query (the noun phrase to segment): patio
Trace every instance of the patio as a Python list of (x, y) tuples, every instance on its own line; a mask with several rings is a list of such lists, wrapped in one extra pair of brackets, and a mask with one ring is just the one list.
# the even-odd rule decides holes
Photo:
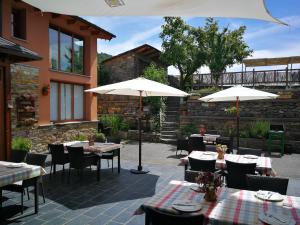
[[(50, 179), (49, 175), (44, 176), (44, 181), (46, 196), (46, 203), (42, 204), (42, 198), (40, 198), (40, 211), (38, 215), (33, 214), (33, 192), (29, 202), (25, 196), (24, 206), (29, 207), (24, 211), (24, 215), (20, 215), (19, 211), (20, 199), (19, 194), (15, 194), (4, 192), (3, 206), (10, 206), (1, 214), (1, 219), (5, 217), (10, 219), (3, 224), (92, 224), (111, 225), (124, 224), (129, 225), (140, 224), (144, 224), (144, 215), (137, 216), (133, 216), (134, 211), (144, 202), (164, 187), (172, 180), (183, 180), (184, 170), (184, 166), (178, 166), (180, 160), (175, 155), (175, 146), (157, 143), (143, 143), (143, 163), (151, 172), (145, 175), (135, 175), (129, 172), (129, 170), (136, 167), (138, 160), (137, 147), (137, 143), (133, 142), (125, 145), (121, 150), (121, 162), (122, 170), (119, 176), (116, 167), (112, 175), (111, 169), (107, 168), (107, 164), (103, 159), (101, 174), (101, 178), (100, 183), (96, 181), (94, 172), (86, 170), (82, 182), (73, 172), (69, 184), (66, 175), (63, 180), (59, 166), (58, 169), (59, 172)], [(300, 161), (300, 155), (295, 154), (291, 155), (285, 155), (281, 158), (272, 157), (272, 165), (278, 175), (290, 178), (287, 195), (300, 196), (299, 186), (300, 182), (300, 171), (298, 170)], [(51, 167), (47, 167), (48, 172)], [(15, 220), (11, 221), (12, 218), (16, 218)]]

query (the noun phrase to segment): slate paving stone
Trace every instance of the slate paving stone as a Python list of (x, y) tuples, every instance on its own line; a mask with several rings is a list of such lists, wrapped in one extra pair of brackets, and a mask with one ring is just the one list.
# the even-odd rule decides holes
[[(27, 201), (27, 196), (24, 196), (24, 203), (27, 207), (24, 212), (27, 216), (20, 217), (19, 211), (14, 215), (19, 217), (14, 221), (10, 221), (6, 224), (16, 224), (21, 225), (26, 224), (37, 224), (58, 225), (62, 224), (117, 225), (144, 225), (145, 220), (143, 215), (133, 216), (133, 214), (143, 203), (157, 192), (161, 190), (172, 180), (183, 180), (184, 168), (178, 165), (179, 160), (175, 158), (166, 158), (175, 154), (168, 146), (170, 145), (143, 143), (143, 151), (146, 155), (143, 159), (143, 166), (150, 169), (150, 173), (145, 175), (139, 175), (131, 174), (129, 170), (136, 167), (138, 161), (136, 149), (138, 145), (130, 144), (126, 145), (121, 151), (122, 167), (121, 174), (118, 174), (116, 169), (113, 174), (107, 167), (106, 162), (103, 162), (100, 183), (95, 180), (95, 171), (91, 172), (87, 170), (84, 174), (84, 180), (80, 181), (75, 172), (73, 172), (69, 183), (67, 177), (63, 179), (60, 171), (61, 167), (57, 167), (57, 174), (52, 176), (50, 180), (49, 174), (43, 177), (46, 197), (46, 204), (42, 203), (42, 199), (40, 196), (40, 211), (38, 215), (33, 214), (34, 204), (32, 191), (30, 194), (31, 200)], [(300, 176), (300, 171), (296, 172), (294, 167), (284, 167), (282, 161), (277, 165), (278, 158), (274, 161), (274, 167), (278, 166), (278, 171), (282, 174), (288, 174), (289, 170), (293, 170), (288, 190), (288, 194), (300, 196), (300, 179), (292, 179)], [(3, 205), (8, 206), (12, 205), (18, 208), (15, 204), (20, 205), (20, 193), (3, 192)], [(288, 165), (291, 158), (293, 161), (300, 161), (300, 155), (294, 155), (292, 156), (284, 157), (280, 160), (288, 159), (283, 163)], [(49, 172), (49, 166), (45, 169)]]

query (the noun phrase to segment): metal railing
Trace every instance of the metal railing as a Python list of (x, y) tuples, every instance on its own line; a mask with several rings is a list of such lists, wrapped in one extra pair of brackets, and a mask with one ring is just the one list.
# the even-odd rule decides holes
[[(218, 82), (218, 86), (223, 86), (238, 85), (238, 84), (246, 86), (284, 86), (288, 87), (298, 85), (300, 85), (300, 69), (290, 69), (274, 70), (256, 71), (253, 69), (252, 71), (240, 72), (231, 72), (223, 73), (220, 78)], [(211, 74), (193, 74), (193, 89), (200, 89), (201, 87), (205, 87), (215, 85), (215, 81)]]

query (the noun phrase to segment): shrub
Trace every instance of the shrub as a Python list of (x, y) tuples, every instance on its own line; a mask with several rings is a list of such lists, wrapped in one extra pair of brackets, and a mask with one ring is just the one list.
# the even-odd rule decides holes
[(105, 134), (101, 133), (96, 133), (95, 136), (95, 141), (98, 142), (105, 142), (106, 139)]
[(251, 122), (249, 129), (249, 136), (253, 138), (267, 138), (269, 130), (270, 124), (268, 121), (257, 121), (252, 123)]
[(129, 123), (127, 121), (123, 120), (120, 125), (120, 130), (123, 131), (128, 131), (129, 129)]
[(31, 150), (32, 146), (32, 141), (30, 139), (21, 137), (17, 137), (12, 140), (12, 149), (15, 150), (20, 150), (27, 151)]
[(78, 134), (78, 135), (72, 138), (72, 141), (84, 141), (88, 140), (87, 136), (86, 136), (82, 134)]
[(100, 121), (103, 125), (105, 127), (110, 127), (112, 132), (112, 135), (117, 135), (119, 131), (128, 131), (129, 129), (129, 123), (122, 118), (121, 116), (115, 115), (104, 115), (100, 117)]
[(189, 124), (191, 125), (185, 125), (185, 126), (181, 128), (181, 135), (189, 137), (187, 136), (190, 136), (192, 134), (194, 134), (199, 133), (198, 128), (193, 124)]

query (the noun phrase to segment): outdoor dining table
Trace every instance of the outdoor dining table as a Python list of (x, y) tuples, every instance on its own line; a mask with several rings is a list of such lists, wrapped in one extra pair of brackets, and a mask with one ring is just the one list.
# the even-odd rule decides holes
[[(39, 208), (38, 195), (38, 178), (43, 175), (47, 173), (46, 172), (42, 167), (38, 166), (31, 165), (24, 163), (15, 163), (3, 161), (0, 161), (0, 200), (2, 197), (2, 191), (1, 187), (3, 187), (7, 185), (12, 184), (16, 182), (21, 181), (28, 179), (34, 179), (34, 197), (35, 213), (38, 213)], [(2, 207), (2, 201), (0, 201), (0, 207)], [(16, 167), (19, 165), (21, 167)]]
[(205, 151), (207, 152), (199, 151), (192, 151), (189, 155), (180, 159), (181, 162), (185, 167), (186, 170), (189, 162), (187, 157), (189, 157), (197, 159), (208, 160), (216, 159), (216, 169), (226, 170), (226, 160), (234, 162), (243, 163), (252, 163), (256, 162), (256, 170), (260, 173), (264, 175), (270, 176), (271, 175), (275, 175), (275, 174), (272, 168), (271, 158), (269, 157), (263, 157), (261, 156), (256, 159), (250, 159), (247, 155), (229, 154), (225, 154), (225, 155), (224, 159), (217, 159), (217, 153), (213, 152), (211, 152)]
[(90, 146), (88, 141), (74, 141), (70, 142), (65, 142), (64, 145), (65, 146), (79, 147), (83, 147), (85, 153), (93, 153), (101, 155), (102, 153), (109, 152), (116, 150), (117, 155), (118, 159), (118, 173), (120, 173), (120, 150), (122, 146), (121, 144), (111, 143), (105, 143), (95, 142), (92, 146), (91, 144)]
[(165, 188), (142, 204), (135, 212), (136, 215), (143, 214), (147, 208), (157, 209), (172, 214), (182, 214), (171, 206), (176, 202), (193, 202), (202, 206), (202, 209), (191, 214), (192, 215), (202, 214), (204, 217), (204, 224), (218, 225), (219, 224), (229, 225), (236, 224), (250, 225), (257, 224), (265, 224), (259, 220), (259, 214), (268, 210), (282, 214), (295, 221), (297, 225), (300, 224), (300, 198), (291, 196), (283, 196), (284, 200), (280, 202), (273, 202), (260, 200), (255, 195), (256, 192), (252, 191), (235, 189), (224, 187), (220, 187), (217, 191), (217, 200), (214, 202), (208, 202), (204, 200), (204, 193), (200, 193), (193, 190), (190, 188), (198, 185), (184, 181), (176, 181), (172, 180)]

